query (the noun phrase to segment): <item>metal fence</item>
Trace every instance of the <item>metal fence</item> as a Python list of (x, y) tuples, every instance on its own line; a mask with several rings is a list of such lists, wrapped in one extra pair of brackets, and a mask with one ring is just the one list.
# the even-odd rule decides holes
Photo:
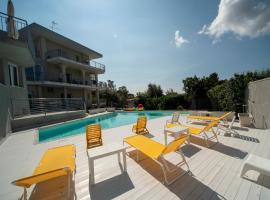
[[(24, 40), (28, 38), (26, 38), (24, 39), (23, 37), (19, 36), (19, 31), (27, 26), (27, 21), (23, 19), (17, 17), (11, 16), (8, 15), (2, 12), (0, 12), (0, 31), (2, 31), (2, 34), (6, 34), (7, 35), (9, 31), (12, 36), (18, 36), (17, 40), (18, 39), (22, 39)], [(11, 28), (8, 28), (9, 27)]]
[(32, 98), (28, 99), (11, 99), (11, 112), (12, 118), (16, 118), (25, 116), (30, 115), (34, 115), (41, 114), (46, 115), (51, 113), (64, 112), (76, 111), (83, 110), (85, 109), (85, 105), (83, 100), (80, 98)]

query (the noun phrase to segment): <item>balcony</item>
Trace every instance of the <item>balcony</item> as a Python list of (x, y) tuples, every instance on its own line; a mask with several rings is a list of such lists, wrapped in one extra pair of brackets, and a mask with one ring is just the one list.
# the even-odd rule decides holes
[(11, 39), (27, 42), (28, 40), (27, 36), (23, 35), (24, 34), (19, 34), (19, 31), (26, 27), (27, 25), (27, 21), (23, 19), (12, 16), (10, 16), (2, 12), (0, 12), (0, 39)]
[(38, 72), (34, 73), (33, 70), (28, 70), (32, 68), (30, 68), (26, 70), (26, 76), (27, 84), (30, 85), (39, 85), (55, 87), (64, 87), (79, 88), (83, 88), (95, 90), (98, 89), (103, 90), (104, 88), (101, 83), (102, 82), (98, 82), (95, 80), (91, 80), (87, 79), (84, 83), (83, 80), (79, 78), (74, 78), (70, 77), (66, 79), (66, 82), (63, 81), (63, 75), (61, 74), (57, 75), (59, 76), (52, 77), (50, 76), (46, 73), (42, 72)]
[(94, 73), (101, 74), (105, 73), (105, 65), (94, 61), (89, 61), (86, 59), (82, 59), (78, 56), (73, 55), (66, 51), (62, 49), (53, 49), (55, 50), (51, 50), (46, 53), (47, 62), (54, 64), (63, 64), (67, 66), (74, 67), (81, 67), (81, 68), (89, 71)]
[(3, 57), (8, 58), (13, 61), (13, 62), (18, 63), (23, 66), (29, 66), (34, 65), (33, 56), (33, 50), (31, 47), (29, 32), (25, 28), (27, 25), (27, 21), (16, 17), (10, 16), (4, 13), (0, 12), (0, 57)]

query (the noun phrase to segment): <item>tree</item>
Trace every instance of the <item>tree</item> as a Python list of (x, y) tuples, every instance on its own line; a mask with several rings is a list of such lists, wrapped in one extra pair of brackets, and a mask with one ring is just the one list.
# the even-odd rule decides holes
[(127, 86), (122, 86), (118, 88), (117, 93), (118, 98), (119, 106), (123, 108), (126, 105), (129, 92), (126, 87)]
[(172, 89), (171, 88), (164, 93), (167, 95), (177, 95), (177, 92), (176, 92)]
[(163, 91), (160, 86), (161, 85), (157, 85), (155, 84), (149, 83), (148, 86), (147, 92), (146, 92), (148, 96), (149, 97), (154, 98), (152, 97), (157, 97), (155, 98), (163, 96)]
[(207, 95), (207, 91), (213, 87), (214, 87), (219, 84), (219, 78), (217, 73), (213, 73), (206, 77), (198, 78), (197, 76), (191, 77), (189, 77), (183, 80), (184, 87), (183, 88), (187, 95), (188, 100), (190, 104), (193, 109), (205, 109), (209, 108), (210, 102), (209, 98)]
[(208, 90), (207, 94), (211, 102), (212, 106), (213, 109), (216, 110), (227, 111), (231, 111), (235, 109), (234, 106), (233, 96), (233, 92), (231, 84), (231, 82), (226, 80), (226, 81), (219, 85), (217, 85), (209, 90)]

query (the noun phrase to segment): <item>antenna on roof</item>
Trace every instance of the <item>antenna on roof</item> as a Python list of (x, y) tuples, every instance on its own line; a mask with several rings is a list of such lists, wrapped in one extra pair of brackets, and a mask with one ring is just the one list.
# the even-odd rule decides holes
[(54, 20), (51, 22), (51, 29), (53, 32), (57, 24), (58, 26), (58, 23)]

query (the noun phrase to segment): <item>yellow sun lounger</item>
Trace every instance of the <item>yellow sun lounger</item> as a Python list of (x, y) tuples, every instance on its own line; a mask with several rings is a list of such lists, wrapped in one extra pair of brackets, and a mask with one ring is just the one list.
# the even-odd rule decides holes
[[(213, 140), (211, 139), (216, 139), (218, 143), (218, 138), (216, 133), (213, 129), (213, 127), (217, 125), (219, 121), (213, 121), (203, 128), (201, 128), (193, 127), (181, 124), (168, 124), (167, 126), (168, 128), (176, 126), (181, 126), (187, 128), (188, 128), (188, 133), (194, 135), (203, 135), (203, 137), (205, 141), (207, 147), (210, 147), (208, 141)], [(206, 134), (211, 131), (212, 131), (213, 135), (214, 136), (210, 137)]]
[(102, 143), (101, 126), (100, 124), (91, 124), (93, 125), (88, 125), (86, 129), (86, 135), (87, 149), (92, 148), (98, 146), (100, 146), (104, 143)]
[(229, 112), (227, 113), (226, 113), (220, 117), (203, 116), (189, 116), (186, 118), (195, 120), (210, 121), (215, 121), (226, 120), (226, 118), (233, 112)]
[(149, 133), (149, 132), (146, 127), (147, 121), (147, 117), (139, 117), (137, 120), (137, 124), (133, 125), (132, 132), (133, 132), (137, 134), (145, 134)]
[[(68, 199), (70, 195), (70, 187), (72, 180), (72, 175), (76, 168), (75, 161), (76, 154), (76, 150), (74, 145), (65, 145), (67, 146), (62, 146), (49, 149), (46, 151), (38, 165), (31, 176), (25, 177), (14, 181), (11, 183), (17, 186), (24, 187), (23, 199), (26, 200), (27, 198), (27, 192), (26, 188), (30, 187), (34, 184), (36, 184), (56, 178), (63, 176), (68, 176), (68, 183), (67, 188), (68, 192), (63, 193), (61, 190), (59, 195), (65, 194)], [(65, 186), (59, 186), (55, 190), (59, 189), (60, 190)], [(46, 196), (47, 198), (47, 193)]]
[(170, 143), (166, 146), (146, 137), (142, 135), (136, 135), (130, 137), (124, 138), (124, 142), (126, 143), (137, 150), (137, 161), (139, 161), (139, 156), (138, 152), (140, 151), (141, 152), (147, 156), (152, 159), (161, 166), (163, 172), (165, 184), (169, 185), (170, 184), (172, 183), (180, 177), (186, 173), (179, 174), (181, 175), (175, 177), (172, 181), (168, 181), (167, 172), (173, 172), (177, 170), (178, 168), (171, 170), (168, 166), (163, 156), (172, 152), (178, 151), (182, 158), (181, 162), (176, 165), (181, 167), (182, 163), (186, 165), (188, 170), (187, 172), (189, 172), (189, 167), (183, 154), (180, 148), (180, 147), (186, 140), (186, 136), (184, 135), (181, 136)]

